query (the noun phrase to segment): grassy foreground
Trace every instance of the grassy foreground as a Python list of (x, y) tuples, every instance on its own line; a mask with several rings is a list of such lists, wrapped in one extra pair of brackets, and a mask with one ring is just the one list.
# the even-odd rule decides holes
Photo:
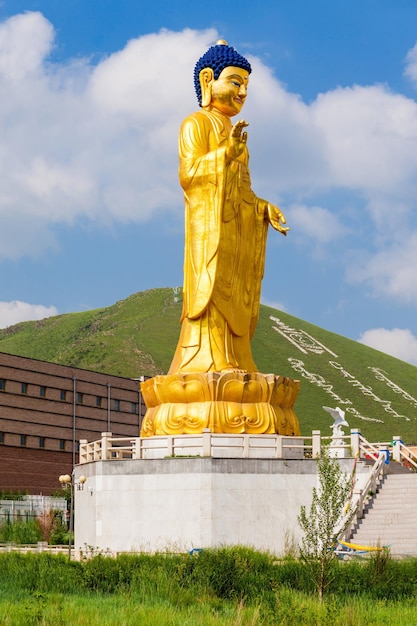
[(314, 592), (314, 585), (304, 564), (294, 559), (274, 560), (272, 556), (241, 547), (202, 551), (199, 555), (122, 555), (115, 559), (99, 555), (81, 562), (70, 562), (63, 557), (44, 554), (26, 555), (16, 553), (0, 554), (0, 624), (29, 626), (33, 624), (86, 626), (95, 625), (193, 626), (204, 625), (264, 626), (292, 624), (345, 626), (386, 625), (411, 625), (416, 623), (417, 559), (402, 561), (372, 559), (360, 562), (335, 562), (331, 587), (323, 602), (319, 602)]
[(140, 597), (121, 595), (106, 597), (101, 596), (89, 597), (74, 595), (70, 597), (61, 594), (29, 595), (16, 600), (0, 599), (0, 624), (14, 626), (27, 626), (38, 624), (53, 626), (98, 626), (102, 625), (135, 626), (256, 626), (271, 624), (278, 626), (307, 625), (358, 626), (414, 626), (416, 622), (416, 601), (411, 601), (386, 603), (381, 601), (373, 604), (363, 599), (354, 598), (340, 603), (334, 600), (321, 605), (316, 601), (296, 592), (286, 592), (281, 598), (282, 604), (273, 617), (265, 618), (262, 614), (262, 606), (255, 607), (224, 601), (216, 604), (207, 600), (196, 599), (195, 603), (188, 607), (162, 602), (159, 598), (155, 603), (150, 599), (143, 601)]

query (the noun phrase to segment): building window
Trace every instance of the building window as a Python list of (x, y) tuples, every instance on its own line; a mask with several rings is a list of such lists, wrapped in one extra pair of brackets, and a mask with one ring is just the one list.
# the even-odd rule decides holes
[(66, 392), (65, 390), (61, 390), (60, 393), (60, 400), (62, 401), (66, 401)]
[(65, 444), (66, 444), (65, 440), (61, 439), (59, 445), (59, 449), (61, 450), (65, 450)]
[(83, 402), (83, 394), (79, 392), (77, 394), (77, 402), (78, 404), (82, 404)]
[(102, 397), (98, 396), (96, 396), (96, 407), (99, 407), (99, 409), (102, 405)]
[(23, 394), (27, 394), (28, 388), (28, 384), (26, 383), (21, 383), (21, 393)]
[(41, 448), (45, 448), (45, 437), (39, 437), (39, 447)]
[(131, 404), (131, 413), (136, 414), (137, 410), (137, 403), (133, 402)]
[(120, 400), (116, 399), (114, 401), (114, 411), (120, 411)]
[(40, 397), (45, 397), (46, 395), (46, 387), (44, 386), (40, 386)]
[(5, 391), (6, 383), (7, 382), (3, 379), (0, 379), (0, 391)]
[(0, 444), (4, 444), (5, 440), (5, 436), (4, 433), (0, 432)]
[(26, 435), (20, 435), (20, 445), (22, 446), (26, 446), (27, 439)]

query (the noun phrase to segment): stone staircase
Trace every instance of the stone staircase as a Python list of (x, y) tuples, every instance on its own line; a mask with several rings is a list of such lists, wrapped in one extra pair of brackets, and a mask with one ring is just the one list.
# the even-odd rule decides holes
[(384, 546), (389, 546), (392, 555), (402, 555), (417, 556), (417, 474), (397, 463), (390, 463), (374, 497), (369, 501), (365, 508), (364, 515), (355, 525), (350, 536), (349, 541), (357, 544), (371, 546), (379, 545)]

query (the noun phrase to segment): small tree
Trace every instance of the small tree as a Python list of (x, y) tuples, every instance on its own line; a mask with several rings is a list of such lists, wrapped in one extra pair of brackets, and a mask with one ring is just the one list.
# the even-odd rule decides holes
[(313, 488), (312, 501), (308, 515), (305, 506), (301, 507), (298, 522), (304, 534), (300, 548), (300, 554), (308, 567), (321, 601), (325, 592), (332, 581), (332, 573), (333, 563), (336, 556), (334, 550), (337, 543), (336, 531), (344, 515), (344, 510), (350, 494), (352, 477), (347, 476), (342, 472), (338, 460), (330, 457), (326, 449), (321, 458), (317, 460), (318, 488)]

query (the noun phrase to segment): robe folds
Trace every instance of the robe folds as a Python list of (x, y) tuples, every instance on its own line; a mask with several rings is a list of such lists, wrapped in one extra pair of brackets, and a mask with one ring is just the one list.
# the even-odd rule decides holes
[(200, 110), (186, 118), (181, 127), (179, 139), (179, 179), (184, 192), (185, 210), (185, 239), (183, 305), (180, 337), (169, 373), (219, 371), (233, 369), (257, 371), (252, 355), (250, 342), (258, 322), (262, 278), (264, 270), (268, 222), (265, 212), (267, 203), (252, 192), (248, 167), (249, 155), (246, 147), (237, 160), (226, 159), (226, 144), (232, 127), (230, 119), (217, 111)]

